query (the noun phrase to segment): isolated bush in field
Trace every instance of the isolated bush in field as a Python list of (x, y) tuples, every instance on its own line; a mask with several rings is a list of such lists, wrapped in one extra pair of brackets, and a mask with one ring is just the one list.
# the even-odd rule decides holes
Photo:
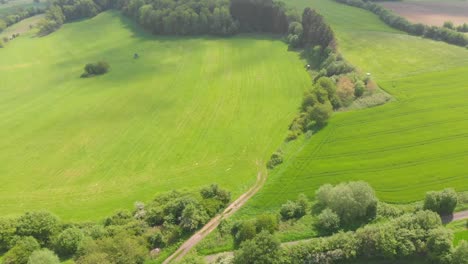
[(41, 249), (33, 252), (29, 258), (27, 264), (60, 264), (60, 260), (59, 259), (55, 253), (48, 249)]
[(277, 216), (269, 214), (262, 214), (257, 216), (255, 222), (256, 232), (259, 233), (263, 231), (267, 231), (272, 234), (278, 229), (278, 221)]
[(288, 201), (284, 204), (281, 206), (280, 213), (282, 219), (285, 220), (294, 219), (298, 219), (305, 215), (307, 211), (309, 204), (309, 203), (306, 196), (302, 194), (301, 193), (296, 201)]
[(340, 224), (340, 220), (338, 215), (328, 208), (324, 210), (318, 215), (317, 220), (315, 224), (316, 227), (322, 234), (327, 235), (331, 234), (339, 230)]
[(60, 255), (65, 256), (70, 256), (76, 253), (77, 250), (80, 244), (84, 237), (83, 232), (78, 228), (68, 228), (61, 232), (57, 239), (57, 240), (55, 244), (56, 250)]
[(110, 67), (110, 66), (107, 62), (103, 61), (100, 61), (96, 63), (90, 63), (85, 66), (84, 70), (85, 72), (80, 76), (84, 78), (89, 77), (96, 75), (101, 75), (107, 73)]
[(233, 264), (271, 264), (280, 263), (280, 244), (279, 240), (265, 230), (251, 240), (246, 241), (242, 243), (240, 249), (234, 253), (234, 257)]
[(365, 182), (350, 182), (348, 183), (342, 183), (335, 186), (328, 185), (324, 185), (319, 188), (316, 193), (317, 205), (322, 208), (329, 208), (339, 216), (341, 224), (348, 225), (358, 225), (362, 223), (367, 222), (376, 217), (378, 200), (376, 198), (374, 190)]
[(17, 228), (17, 234), (21, 236), (31, 236), (35, 238), (42, 245), (47, 245), (54, 234), (58, 231), (59, 225), (59, 219), (54, 215), (48, 212), (44, 211), (40, 211), (36, 212), (28, 212), (23, 215), (18, 219)]
[(444, 215), (452, 214), (456, 206), (458, 201), (458, 197), (456, 192), (452, 189), (448, 188), (443, 190), (439, 192), (432, 191), (427, 193), (424, 202), (424, 209), (430, 210), (438, 213)]
[(2, 264), (27, 264), (30, 257), (32, 253), (40, 248), (40, 246), (36, 239), (30, 236), (22, 238), (18, 240), (14, 246), (5, 254), (3, 260)]
[(344, 106), (348, 106), (353, 102), (355, 94), (355, 86), (351, 79), (349, 77), (345, 76), (341, 76), (338, 80), (337, 87), (337, 92), (336, 90), (337, 95), (341, 102)]
[(283, 161), (283, 155), (281, 151), (279, 150), (275, 152), (274, 152), (270, 158), (270, 159), (267, 164), (267, 166), (269, 169), (273, 169), (276, 166), (282, 163)]
[(464, 240), (462, 240), (454, 251), (452, 255), (452, 264), (468, 264), (468, 242)]

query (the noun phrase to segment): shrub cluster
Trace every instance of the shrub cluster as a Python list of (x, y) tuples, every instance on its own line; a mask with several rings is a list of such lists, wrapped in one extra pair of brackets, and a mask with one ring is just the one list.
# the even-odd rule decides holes
[[(454, 29), (445, 27), (429, 26), (419, 23), (415, 24), (410, 22), (406, 19), (397, 15), (389, 10), (380, 5), (374, 3), (370, 1), (356, 0), (335, 0), (335, 1), (368, 10), (379, 16), (382, 20), (390, 26), (408, 33), (414, 35), (442, 41), (459, 46), (468, 46), (468, 37), (462, 33), (458, 32)], [(465, 27), (461, 27), (462, 31)]]
[[(230, 200), (230, 193), (220, 188), (216, 184), (201, 189), (199, 194), (182, 193), (175, 191), (157, 196), (154, 200), (146, 205), (138, 202), (134, 211), (119, 211), (98, 223), (64, 223), (51, 213), (43, 211), (26, 213), (18, 218), (0, 218), (0, 253), (6, 252), (2, 263), (9, 264), (25, 264), (58, 263), (57, 255), (64, 258), (73, 258), (77, 264), (112, 263), (141, 264), (148, 258), (148, 253), (151, 249), (160, 248), (173, 245), (208, 221), (210, 217), (222, 210)], [(267, 226), (268, 220), (259, 218), (262, 226)]]
[(107, 62), (103, 61), (99, 61), (101, 62), (93, 63), (86, 64), (84, 70), (85, 72), (80, 76), (83, 78), (91, 77), (97, 75), (101, 75), (107, 73), (110, 67), (110, 66)]
[(234, 246), (237, 248), (244, 242), (252, 239), (258, 234), (262, 232), (266, 232), (272, 234), (278, 229), (278, 219), (276, 215), (264, 214), (258, 216), (253, 220), (239, 221), (232, 224), (231, 229), (231, 233), (234, 242)]
[(427, 193), (424, 202), (424, 209), (433, 211), (438, 213), (441, 215), (449, 215), (453, 213), (457, 205), (458, 199), (457, 193), (452, 189), (445, 189), (439, 192), (433, 191)]

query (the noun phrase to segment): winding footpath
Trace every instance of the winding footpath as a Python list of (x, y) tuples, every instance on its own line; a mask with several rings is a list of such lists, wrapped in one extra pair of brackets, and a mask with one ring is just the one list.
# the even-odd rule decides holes
[(220, 224), (221, 220), (226, 218), (230, 216), (240, 209), (247, 201), (261, 189), (266, 181), (267, 175), (266, 170), (262, 171), (261, 165), (262, 163), (257, 161), (257, 165), (259, 168), (256, 181), (254, 185), (226, 208), (223, 212), (212, 219), (201, 229), (193, 235), (185, 242), (170, 256), (162, 264), (166, 264), (179, 261), (195, 246), (204, 238), (214, 230)]

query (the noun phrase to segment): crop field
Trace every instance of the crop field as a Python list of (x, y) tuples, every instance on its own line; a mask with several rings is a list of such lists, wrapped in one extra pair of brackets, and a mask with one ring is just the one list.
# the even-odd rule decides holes
[(380, 3), (387, 8), (415, 23), (421, 23), (429, 25), (442, 26), (444, 22), (449, 21), (453, 22), (456, 26), (464, 23), (468, 23), (468, 1), (448, 1), (409, 1), (387, 2)]
[[(119, 208), (132, 208), (134, 201), (147, 201), (159, 192), (182, 188), (193, 190), (214, 182), (232, 191), (234, 198), (255, 183), (258, 166), (263, 166), (287, 134), (287, 127), (296, 114), (303, 92), (310, 84), (310, 79), (297, 53), (287, 51), (287, 45), (274, 36), (242, 35), (230, 38), (200, 37), (195, 38), (155, 37), (143, 32), (116, 12), (106, 12), (92, 19), (68, 24), (58, 31), (46, 37), (38, 38), (31, 35), (23, 35), (0, 49), (0, 175), (0, 209), (4, 215), (18, 214), (28, 210), (48, 209), (66, 220), (94, 220), (110, 214)], [(84, 79), (79, 78), (86, 63), (93, 62), (106, 59), (111, 66), (110, 72), (102, 76)], [(133, 58), (135, 53), (140, 54), (138, 59)]]
[(286, 154), (284, 163), (271, 172), (265, 187), (249, 202), (239, 216), (248, 215), (264, 210), (275, 210), (288, 199), (295, 199), (300, 192), (312, 197), (319, 186), (326, 183), (360, 180), (369, 182), (375, 189), (380, 199), (391, 203), (405, 203), (423, 199), (426, 191), (452, 187), (459, 191), (468, 190), (468, 175), (465, 168), (468, 163), (468, 75), (468, 51), (463, 48), (407, 35), (390, 28), (369, 12), (337, 3), (331, 0), (302, 1), (298, 0), (286, 2), (302, 9), (310, 5), (323, 14), (337, 35), (339, 48), (347, 60), (373, 76), (380, 86), (395, 97), (394, 101), (382, 106), (356, 111), (335, 114), (327, 126), (309, 139), (300, 139), (284, 147)]

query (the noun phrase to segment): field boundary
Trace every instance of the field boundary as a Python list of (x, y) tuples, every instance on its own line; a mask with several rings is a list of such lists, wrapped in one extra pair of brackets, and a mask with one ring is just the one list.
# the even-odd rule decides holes
[(264, 166), (262, 162), (257, 161), (256, 164), (258, 168), (257, 177), (255, 184), (246, 192), (241, 195), (225, 209), (222, 213), (218, 215), (213, 218), (198, 231), (194, 234), (185, 242), (170, 256), (162, 264), (167, 264), (173, 262), (179, 261), (195, 246), (204, 238), (213, 231), (215, 230), (222, 220), (229, 217), (237, 211), (254, 195), (262, 188), (266, 181), (268, 173)]

